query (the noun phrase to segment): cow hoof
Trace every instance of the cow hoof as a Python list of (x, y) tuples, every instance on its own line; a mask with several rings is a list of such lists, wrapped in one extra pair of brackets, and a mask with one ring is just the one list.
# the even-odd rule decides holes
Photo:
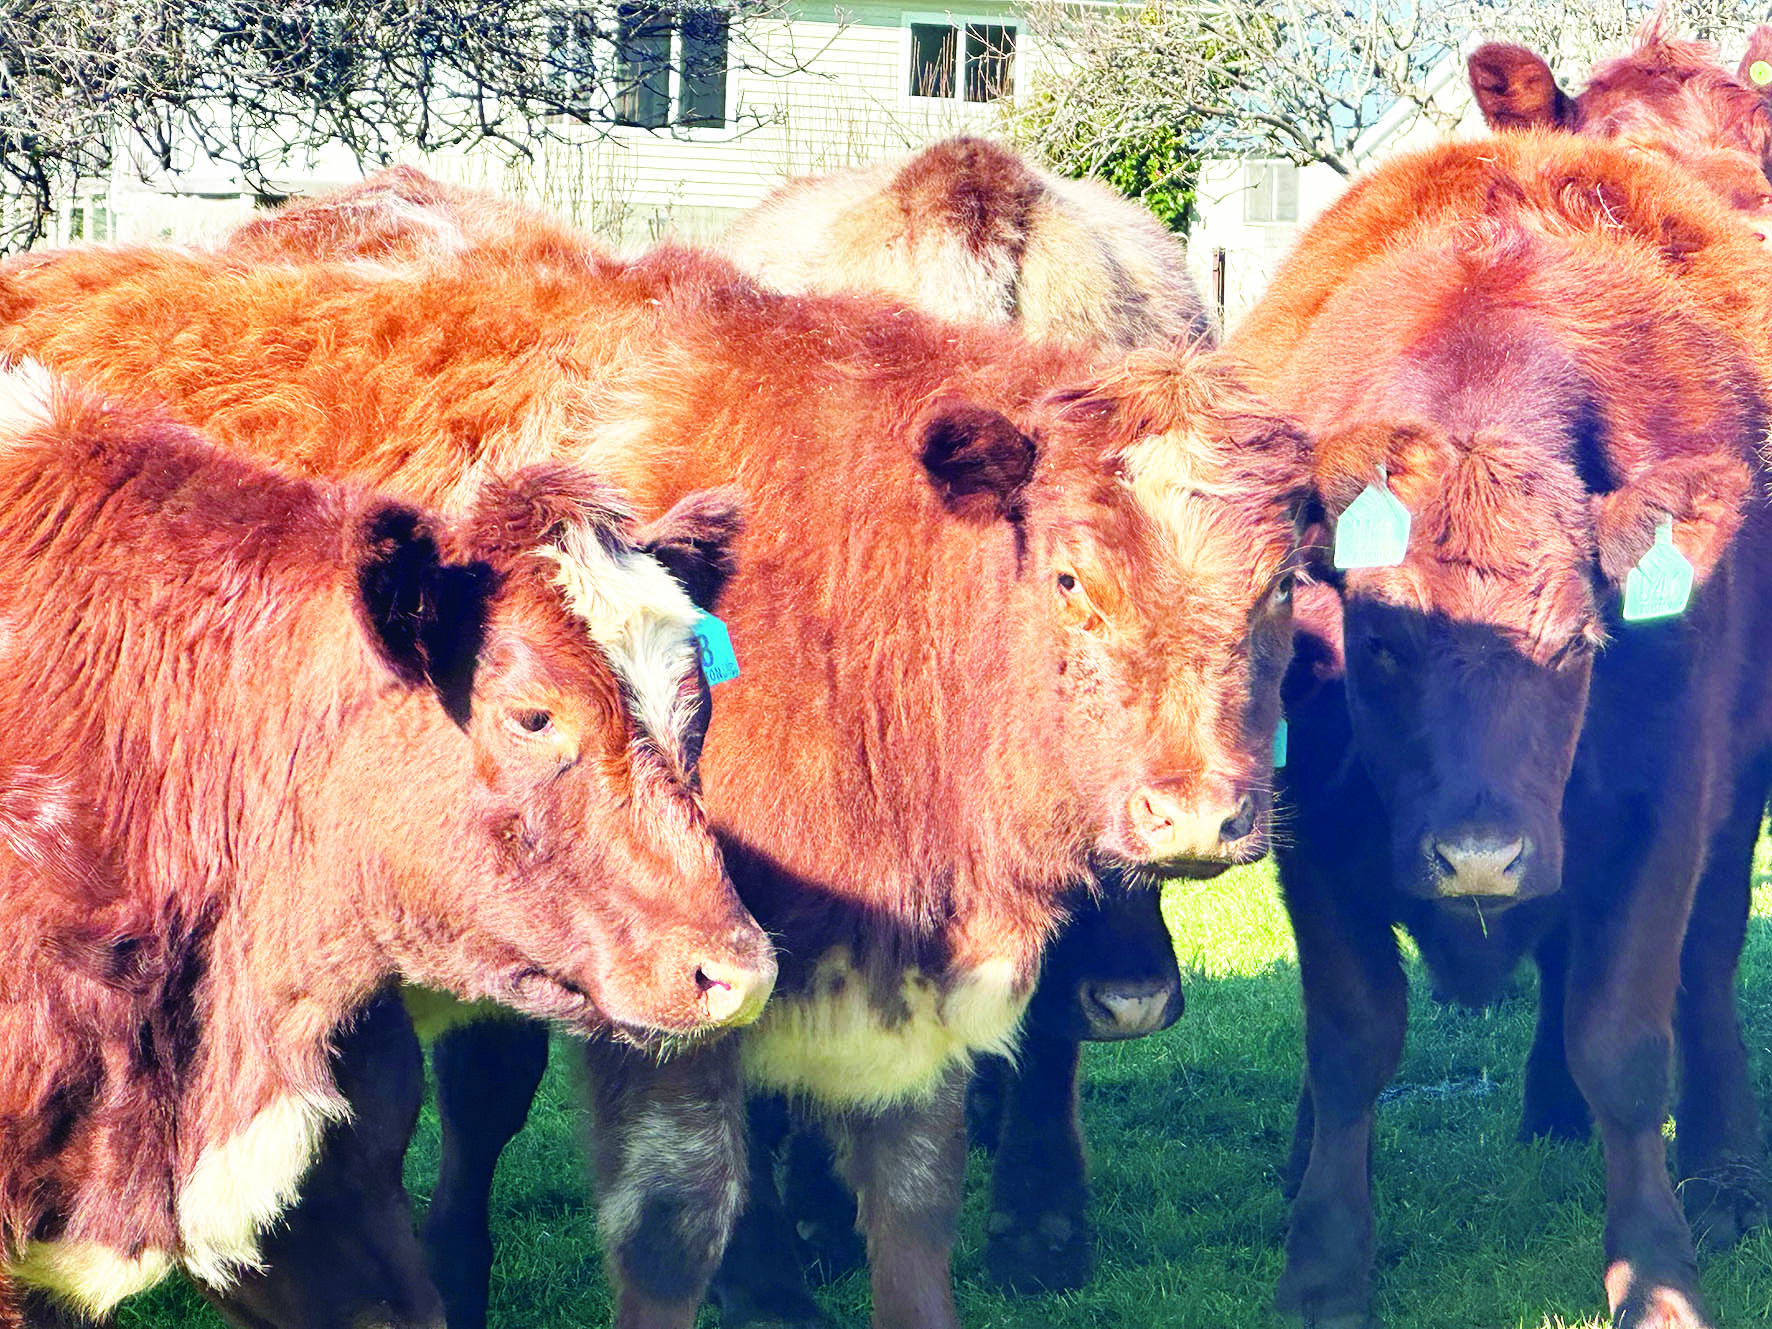
[(988, 1216), (985, 1266), (992, 1279), (1007, 1292), (1020, 1296), (1075, 1290), (1086, 1285), (1093, 1273), (1093, 1232), (1082, 1215), (1050, 1212), (1034, 1216), (998, 1211)]
[(1695, 1244), (1701, 1249), (1712, 1251), (1721, 1250), (1736, 1244), (1747, 1232), (1766, 1224), (1767, 1213), (1763, 1197), (1751, 1188), (1693, 1177), (1681, 1184), (1681, 1195)]
[(802, 1218), (795, 1223), (798, 1253), (802, 1267), (810, 1282), (820, 1286), (834, 1281), (862, 1268), (866, 1261), (865, 1243), (852, 1224), (831, 1223)]

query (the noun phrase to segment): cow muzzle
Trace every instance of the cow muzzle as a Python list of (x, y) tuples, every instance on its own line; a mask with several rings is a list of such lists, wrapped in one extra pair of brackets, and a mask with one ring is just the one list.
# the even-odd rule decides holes
[(1077, 997), (1088, 1031), (1089, 1041), (1117, 1041), (1141, 1037), (1167, 1028), (1175, 1022), (1183, 1008), (1183, 999), (1179, 984), (1157, 980), (1087, 980), (1078, 985)]
[(1263, 852), (1260, 805), (1254, 794), (1245, 791), (1224, 800), (1184, 800), (1155, 785), (1147, 785), (1133, 792), (1124, 811), (1134, 858), (1142, 868), (1178, 875), (1210, 876), (1236, 863), (1252, 861)]
[(737, 1028), (753, 1023), (761, 1014), (773, 990), (777, 975), (777, 962), (771, 952), (751, 958), (702, 958), (696, 969), (695, 978), (701, 993), (701, 1002), (708, 1024), (715, 1028)]
[(1460, 830), (1451, 834), (1427, 837), (1422, 847), (1437, 896), (1448, 899), (1517, 899), (1523, 891), (1534, 848), (1530, 837), (1507, 828), (1483, 827)]

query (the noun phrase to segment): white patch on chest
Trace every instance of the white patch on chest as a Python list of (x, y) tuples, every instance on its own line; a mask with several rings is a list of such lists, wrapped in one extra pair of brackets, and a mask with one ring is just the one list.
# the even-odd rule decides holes
[(990, 959), (972, 970), (945, 993), (918, 970), (905, 974), (901, 991), (905, 1011), (883, 1011), (873, 1004), (847, 953), (835, 950), (821, 959), (806, 992), (774, 996), (757, 1025), (742, 1034), (745, 1071), (750, 1081), (789, 1094), (803, 1094), (832, 1107), (881, 1109), (899, 1104), (928, 1102), (948, 1068), (987, 1053), (1012, 1054), (1020, 1021), (1032, 988), (1017, 990), (1015, 964), (1007, 958)]
[(272, 1102), (233, 1137), (202, 1152), (176, 1201), (184, 1266), (192, 1276), (216, 1289), (227, 1289), (243, 1269), (260, 1269), (259, 1238), (263, 1231), (296, 1199), (300, 1182), (313, 1161), (327, 1124), (348, 1116), (348, 1105), (338, 1096), (285, 1094)]
[(103, 1318), (124, 1299), (146, 1290), (161, 1280), (172, 1268), (172, 1257), (164, 1251), (148, 1250), (131, 1259), (107, 1245), (86, 1241), (50, 1241), (27, 1244), (21, 1259), (7, 1271), (19, 1282), (79, 1307), (95, 1318)]
[(10, 444), (53, 423), (55, 382), (51, 374), (37, 361), (26, 358), (10, 363), (0, 358), (0, 445)]

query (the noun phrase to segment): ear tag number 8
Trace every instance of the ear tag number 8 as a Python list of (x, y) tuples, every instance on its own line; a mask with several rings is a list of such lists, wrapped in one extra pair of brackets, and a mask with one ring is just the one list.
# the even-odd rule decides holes
[(1342, 514), (1336, 525), (1333, 553), (1334, 566), (1343, 570), (1396, 566), (1402, 562), (1406, 552), (1411, 525), (1411, 513), (1388, 489), (1385, 469), (1380, 466), (1378, 483), (1367, 486)]
[(710, 687), (738, 677), (740, 670), (727, 628), (719, 618), (704, 611), (693, 624), (693, 632), (696, 637), (702, 670)]
[(1652, 620), (1680, 614), (1687, 606), (1695, 578), (1693, 566), (1672, 543), (1672, 523), (1670, 518), (1660, 523), (1651, 547), (1627, 575), (1622, 610), (1624, 620), (1630, 622)]

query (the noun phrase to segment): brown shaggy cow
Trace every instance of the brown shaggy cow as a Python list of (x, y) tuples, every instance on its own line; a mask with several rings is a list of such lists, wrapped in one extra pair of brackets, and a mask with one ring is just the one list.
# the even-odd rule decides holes
[[(1693, 1329), (1709, 1323), (1699, 1303), (1691, 1235), (1667, 1175), (1663, 1137), (1676, 1017), (1687, 1080), (1679, 1108), (1680, 1167), (1695, 1222), (1731, 1229), (1752, 1209), (1761, 1148), (1732, 992), (1747, 910), (1747, 863), (1772, 771), (1772, 707), (1760, 658), (1772, 636), (1772, 516), (1764, 497), (1766, 319), (1763, 248), (1705, 188), (1662, 160), (1566, 134), (1513, 134), (1402, 157), (1359, 183), (1308, 232), (1234, 342), (1314, 433), (1318, 490), (1333, 521), (1369, 486), (1383, 486), (1413, 514), (1402, 563), (1333, 574), (1342, 603), (1289, 685), (1295, 842), (1281, 852), (1282, 885), (1300, 948), (1308, 1063), (1294, 1161), (1296, 1196), (1279, 1304), (1315, 1325), (1364, 1325), (1374, 1242), (1368, 1180), (1374, 1102), (1401, 1054), (1405, 988), (1393, 927), (1409, 928), (1443, 989), (1463, 1001), (1489, 1000), (1524, 950), (1535, 946), (1544, 980), (1539, 1037), (1526, 1073), (1526, 1132), (1568, 1134), (1598, 1124), (1607, 1162), (1606, 1286), (1617, 1329)], [(1623, 622), (1619, 592), (1665, 522), (1699, 586), (1685, 613), (1656, 622)]]
[(1077, 352), (848, 300), (772, 296), (708, 256), (667, 248), (630, 264), (586, 256), (576, 274), (533, 274), (497, 256), (375, 280), (345, 268), (255, 268), (184, 254), (91, 251), (17, 265), (0, 279), (0, 321), (15, 344), (162, 397), (230, 442), (328, 472), (364, 475), (443, 504), (466, 503), (485, 473), (547, 455), (598, 458), (646, 513), (712, 482), (744, 484), (751, 506), (739, 566), (722, 602), (742, 664), (710, 723), (702, 774), (740, 894), (783, 945), (782, 989), (751, 1034), (666, 1063), (596, 1048), (603, 1226), (623, 1324), (690, 1322), (744, 1191), (739, 1054), (749, 1082), (804, 1096), (828, 1116), (868, 1234), (879, 1324), (953, 1324), (948, 1264), (961, 1168), (959, 1091), (970, 1056), (1011, 1040), (1064, 888), (1098, 860), (1146, 871), (1211, 870), (1264, 852), (1278, 676), (1290, 653), (1289, 594), (1302, 440), (1212, 359), (1148, 354), (1100, 374)]
[(1735, 78), (1715, 63), (1715, 47), (1708, 43), (1675, 41), (1662, 36), (1658, 19), (1643, 30), (1630, 53), (1597, 66), (1581, 95), (1564, 92), (1545, 59), (1524, 47), (1493, 42), (1477, 49), (1468, 59), (1469, 78), (1487, 123), (1494, 129), (1562, 129), (1664, 156), (1695, 175), (1732, 208), (1750, 217), (1764, 240), (1772, 231), (1772, 111), (1766, 103), (1767, 89), (1754, 83), (1752, 69), (1772, 52), (1772, 27), (1756, 30)]
[[(393, 975), (590, 1032), (618, 1024), (682, 1035), (754, 1017), (774, 975), (769, 943), (738, 903), (692, 787), (694, 734), (703, 714), (687, 596), (630, 539), (625, 511), (601, 485), (554, 465), (491, 486), (457, 527), (360, 490), (287, 476), (218, 450), (167, 419), (60, 384), (28, 363), (0, 376), (0, 894), (7, 925), (0, 937), (0, 1326), (19, 1326), (21, 1285), (102, 1312), (178, 1264), (212, 1287), (256, 1263), (258, 1236), (291, 1199), (323, 1129), (346, 1110), (326, 1065), (331, 1030)], [(731, 512), (667, 516), (651, 537), (720, 550)], [(667, 726), (632, 701), (648, 693), (673, 698)]]
[(1184, 244), (1145, 209), (1097, 181), (1068, 179), (1037, 168), (1007, 148), (983, 139), (963, 137), (937, 143), (904, 160), (789, 181), (735, 222), (719, 245), (738, 266), (772, 288), (788, 292), (860, 292), (892, 297), (950, 319), (1019, 324), (1033, 337), (1065, 339), (1118, 351), (1214, 339), (1214, 328), (1186, 269)]

